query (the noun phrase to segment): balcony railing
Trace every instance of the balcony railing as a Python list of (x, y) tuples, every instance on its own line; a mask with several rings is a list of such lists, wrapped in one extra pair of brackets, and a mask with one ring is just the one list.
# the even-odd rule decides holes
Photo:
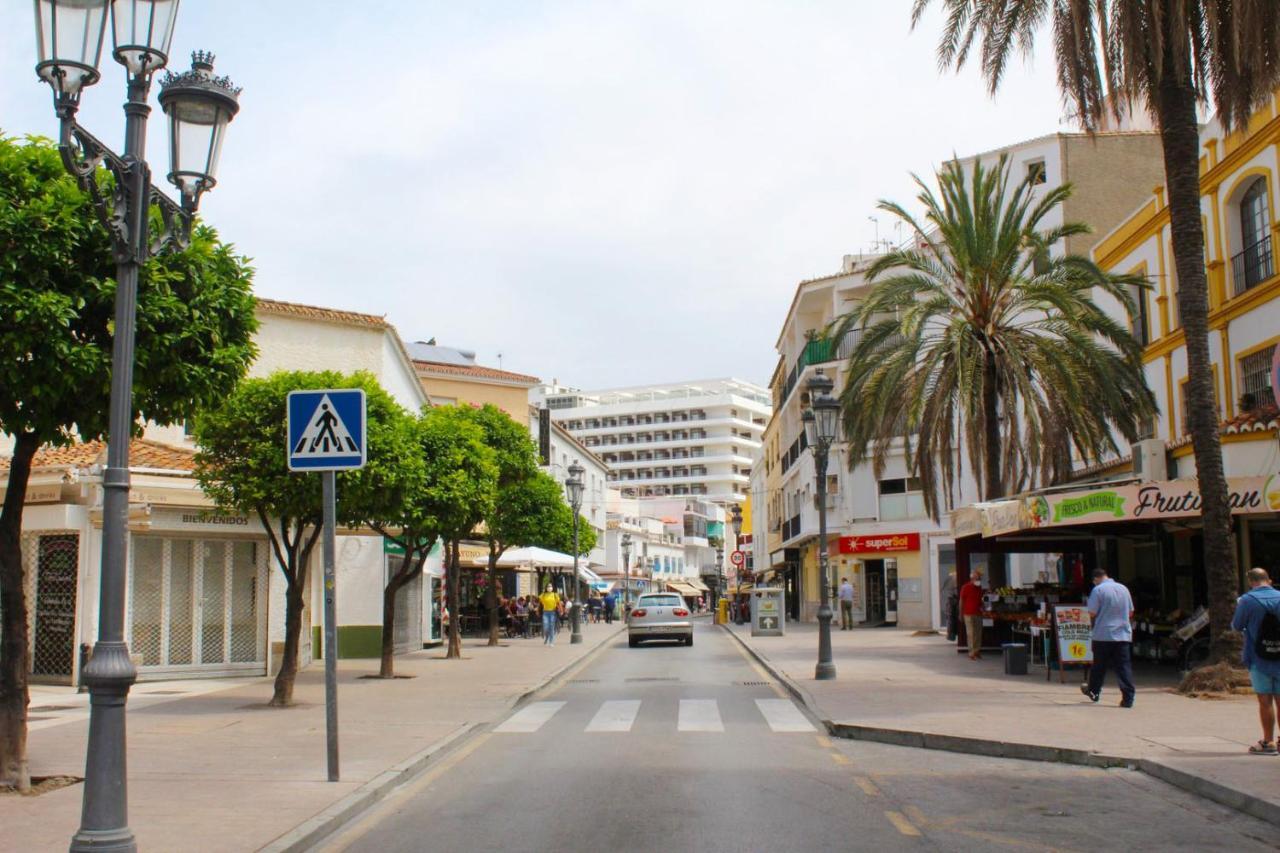
[(801, 516), (798, 514), (783, 523), (782, 528), (782, 540), (787, 541), (797, 536), (802, 532), (801, 527)]
[(1234, 288), (1233, 295), (1237, 296), (1269, 279), (1275, 275), (1275, 266), (1272, 239), (1268, 237), (1246, 248), (1232, 258), (1232, 268)]

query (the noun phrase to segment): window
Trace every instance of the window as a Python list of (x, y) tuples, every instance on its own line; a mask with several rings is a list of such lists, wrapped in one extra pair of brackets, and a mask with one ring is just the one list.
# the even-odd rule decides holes
[(1038, 159), (1027, 162), (1026, 167), (1027, 181), (1032, 185), (1044, 185), (1047, 181), (1047, 173), (1044, 159)]
[(1150, 328), (1148, 312), (1147, 289), (1137, 285), (1130, 285), (1129, 292), (1135, 306), (1135, 312), (1130, 318), (1130, 329), (1133, 336), (1139, 345), (1146, 346), (1150, 341)]
[(1239, 360), (1240, 386), (1242, 394), (1252, 395), (1257, 406), (1276, 404), (1271, 384), (1271, 365), (1276, 345), (1273, 344), (1265, 348), (1245, 356)]
[(920, 482), (917, 478), (879, 480), (879, 520), (888, 521), (923, 517), (925, 513), (923, 494)]
[(1242, 250), (1232, 258), (1232, 267), (1234, 294), (1238, 295), (1272, 277), (1275, 273), (1270, 231), (1270, 219), (1266, 179), (1260, 176), (1250, 186), (1241, 200), (1239, 209)]

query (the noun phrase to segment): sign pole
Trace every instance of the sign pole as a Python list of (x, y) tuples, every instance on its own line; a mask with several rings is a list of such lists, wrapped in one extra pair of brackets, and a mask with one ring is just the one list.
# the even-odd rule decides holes
[(337, 682), (337, 635), (336, 612), (335, 531), (336, 500), (335, 493), (335, 472), (331, 470), (322, 471), (323, 522), (322, 543), (324, 593), (324, 638), (326, 723), (328, 779), (331, 783), (339, 781)]

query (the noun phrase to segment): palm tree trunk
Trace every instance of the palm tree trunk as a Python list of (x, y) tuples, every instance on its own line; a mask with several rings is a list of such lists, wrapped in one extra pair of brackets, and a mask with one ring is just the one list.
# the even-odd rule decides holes
[(21, 533), (23, 510), (32, 461), (40, 443), (32, 433), (19, 433), (16, 437), (3, 508), (0, 512), (0, 617), (3, 621), (0, 625), (0, 786), (9, 786), (25, 792), (30, 786), (27, 752), (27, 711), (29, 703), (28, 675), (30, 668), (30, 644), (25, 574), (21, 559)]
[(1230, 629), (1239, 583), (1234, 554), (1227, 486), (1223, 468), (1218, 418), (1208, 344), (1208, 299), (1199, 180), (1200, 145), (1195, 93), (1189, 82), (1191, 71), (1188, 61), (1180, 69), (1167, 55), (1163, 80), (1158, 91), (1158, 114), (1165, 166), (1173, 254), (1178, 283), (1177, 306), (1185, 334), (1188, 368), (1187, 392), (1189, 423), (1202, 503), (1204, 565), (1208, 582), (1212, 662), (1229, 659), (1238, 640)]
[(995, 354), (987, 353), (984, 371), (982, 404), (985, 424), (984, 449), (984, 479), (982, 500), (987, 501), (1003, 496), (1005, 491), (1003, 478), (1002, 441), (999, 419), (999, 400), (998, 377)]

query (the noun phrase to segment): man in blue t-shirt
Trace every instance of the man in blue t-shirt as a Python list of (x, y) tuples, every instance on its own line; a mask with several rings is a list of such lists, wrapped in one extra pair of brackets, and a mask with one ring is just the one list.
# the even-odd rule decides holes
[(1092, 572), (1094, 587), (1088, 598), (1087, 606), (1092, 618), (1092, 646), (1093, 660), (1087, 683), (1081, 685), (1081, 691), (1094, 702), (1099, 701), (1101, 691), (1108, 669), (1114, 669), (1121, 692), (1121, 707), (1130, 708), (1134, 706), (1135, 690), (1132, 680), (1131, 656), (1133, 604), (1130, 594), (1125, 586), (1109, 578), (1105, 569), (1098, 568)]
[(1280, 618), (1280, 592), (1272, 587), (1268, 573), (1263, 568), (1251, 568), (1246, 575), (1251, 590), (1239, 598), (1231, 628), (1244, 634), (1242, 661), (1249, 670), (1252, 686), (1258, 700), (1263, 739), (1249, 748), (1249, 753), (1277, 755), (1277, 746), (1273, 736), (1280, 704), (1280, 660), (1271, 660), (1261, 657), (1255, 649), (1265, 615), (1269, 612)]

